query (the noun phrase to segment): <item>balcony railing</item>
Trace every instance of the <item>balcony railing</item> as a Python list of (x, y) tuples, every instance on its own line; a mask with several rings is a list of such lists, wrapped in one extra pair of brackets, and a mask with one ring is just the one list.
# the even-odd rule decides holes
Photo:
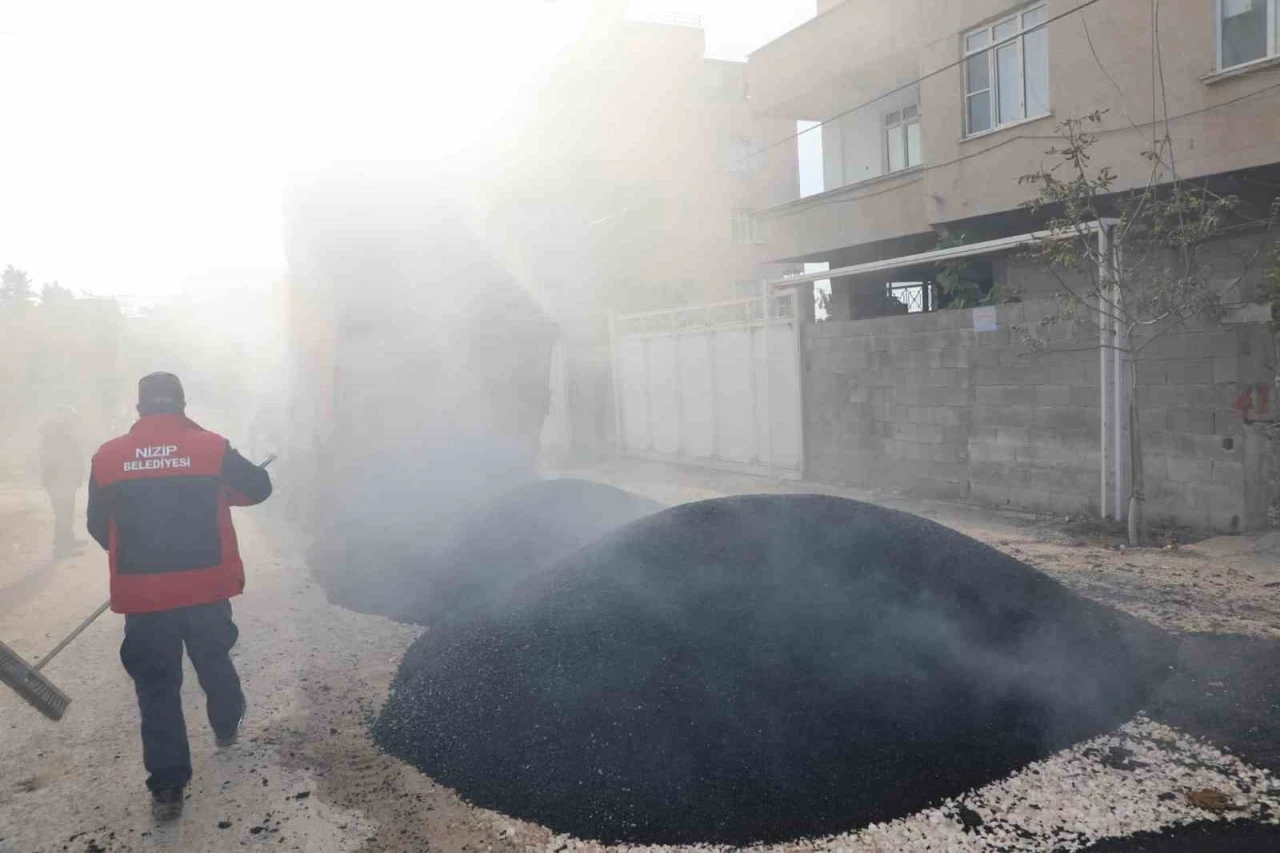
[(639, 3), (632, 2), (628, 7), (626, 14), (627, 19), (635, 21), (696, 29), (703, 29), (701, 16), (697, 14), (652, 7)]

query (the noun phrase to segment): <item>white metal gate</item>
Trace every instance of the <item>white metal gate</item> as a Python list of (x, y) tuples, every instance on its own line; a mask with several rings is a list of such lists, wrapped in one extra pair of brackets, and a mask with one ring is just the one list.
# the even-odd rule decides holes
[(565, 345), (563, 336), (555, 341), (550, 364), (549, 375), (550, 401), (539, 439), (541, 459), (554, 465), (561, 463), (568, 457), (572, 440), (568, 406), (568, 384)]
[(803, 468), (799, 333), (796, 291), (773, 294), (767, 301), (762, 298), (616, 317), (613, 324), (614, 389), (620, 451), (627, 454), (798, 478)]

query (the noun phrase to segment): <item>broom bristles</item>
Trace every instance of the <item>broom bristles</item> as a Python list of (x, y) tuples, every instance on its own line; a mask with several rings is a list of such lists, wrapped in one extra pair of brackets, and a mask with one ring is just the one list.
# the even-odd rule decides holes
[(0, 680), (9, 685), (22, 698), (51, 720), (57, 721), (62, 717), (71, 700), (4, 643), (0, 643)]

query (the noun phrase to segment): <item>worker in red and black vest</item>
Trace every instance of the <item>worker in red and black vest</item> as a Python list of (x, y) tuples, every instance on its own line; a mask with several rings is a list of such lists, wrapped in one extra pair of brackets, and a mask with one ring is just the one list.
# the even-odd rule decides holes
[(74, 538), (73, 521), (76, 492), (84, 482), (85, 474), (84, 449), (82, 445), (80, 418), (73, 407), (64, 406), (41, 427), (39, 451), (42, 484), (49, 496), (55, 519), (54, 528), (53, 559), (59, 560), (69, 556), (84, 544)]
[(223, 437), (203, 429), (185, 416), (185, 396), (179, 379), (170, 373), (152, 373), (140, 379), (137, 410), (140, 418), (127, 433), (104, 444), (92, 459), (87, 511), (89, 532), (109, 554), (111, 609), (125, 615), (125, 634), (120, 657), (135, 686), (140, 709), (143, 753), (155, 820), (173, 820), (181, 814), (184, 788), (193, 774), (181, 699), (184, 644), (207, 698), (207, 714), (219, 748), (235, 744), (245, 709), (245, 698), (229, 653), (238, 636), (229, 599), (243, 591), (244, 573), (229, 507), (259, 504), (272, 493), (267, 471), (245, 460)]

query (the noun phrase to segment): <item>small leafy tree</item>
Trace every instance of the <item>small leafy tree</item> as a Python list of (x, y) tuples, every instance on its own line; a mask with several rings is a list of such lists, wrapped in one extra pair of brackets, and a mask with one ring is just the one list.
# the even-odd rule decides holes
[(22, 305), (29, 304), (35, 295), (33, 286), (29, 274), (9, 264), (0, 275), (0, 303), (8, 305)]
[(41, 289), (40, 298), (41, 307), (46, 309), (62, 307), (74, 301), (75, 297), (71, 290), (54, 281), (43, 285)]
[[(1143, 351), (1162, 336), (1199, 318), (1218, 319), (1223, 310), (1240, 301), (1240, 283), (1267, 249), (1268, 236), (1280, 215), (1280, 197), (1271, 204), (1268, 214), (1251, 219), (1237, 196), (1214, 193), (1207, 180), (1188, 182), (1177, 177), (1170, 137), (1158, 138), (1141, 155), (1151, 167), (1145, 187), (1119, 191), (1117, 175), (1110, 166), (1094, 166), (1091, 155), (1105, 111), (1097, 111), (1086, 116), (1069, 118), (1058, 125), (1061, 140), (1046, 152), (1048, 160), (1038, 171), (1019, 177), (1019, 183), (1035, 188), (1037, 194), (1026, 206), (1035, 213), (1047, 216), (1048, 237), (1035, 243), (1029, 252), (1050, 270), (1058, 283), (1057, 310), (1042, 318), (1039, 330), (1024, 330), (1024, 342), (1040, 351), (1055, 347), (1047, 339), (1047, 327), (1065, 321), (1092, 329), (1096, 338), (1103, 325), (1113, 329), (1123, 368), (1120, 379), (1128, 386), (1129, 412), (1116, 414), (1128, 420), (1129, 537), (1133, 545), (1141, 540), (1143, 487), (1136, 399), (1136, 364)], [(1244, 253), (1210, 253), (1205, 250), (1233, 235), (1267, 233)], [(1110, 252), (1097, 238), (1099, 222), (1110, 229)]]
[[(1007, 301), (1012, 294), (1001, 292), (973, 259), (959, 259), (940, 263), (935, 278), (938, 299), (940, 307), (961, 309)], [(963, 246), (970, 242), (968, 234), (943, 231), (940, 235), (936, 249), (945, 249)]]
[(1272, 246), (1265, 276), (1267, 297), (1272, 301), (1272, 318), (1271, 327), (1273, 334), (1280, 333), (1280, 241), (1275, 241)]

